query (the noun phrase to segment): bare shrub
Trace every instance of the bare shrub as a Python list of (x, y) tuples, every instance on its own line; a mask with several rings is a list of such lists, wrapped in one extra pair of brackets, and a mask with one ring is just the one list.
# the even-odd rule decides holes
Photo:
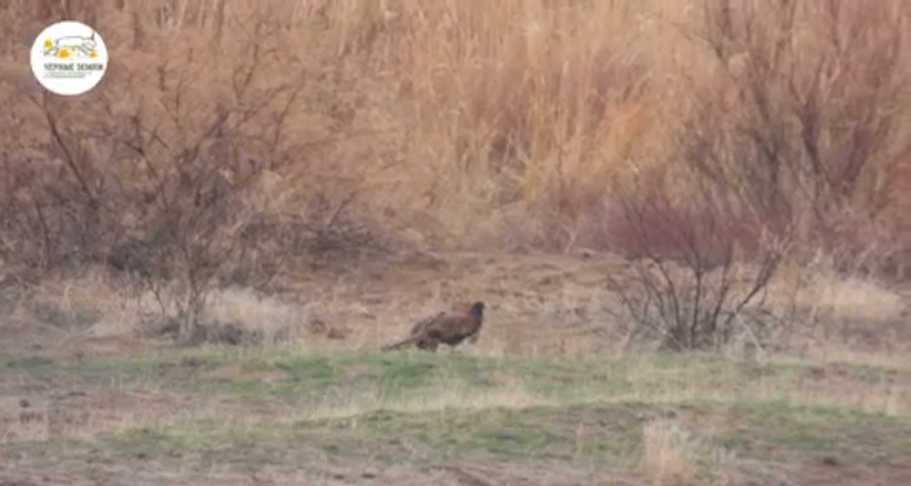
[(786, 1), (770, 6), (724, 0), (705, 1), (693, 36), (709, 55), (701, 70), (688, 69), (683, 79), (691, 94), (669, 109), (679, 122), (668, 127), (675, 147), (665, 155), (665, 171), (646, 170), (622, 183), (612, 198), (617, 214), (609, 220), (608, 242), (637, 259), (631, 266), (634, 284), (628, 288), (618, 287), (635, 324), (657, 331), (665, 345), (677, 348), (714, 347), (732, 340), (735, 325), (758, 344), (771, 324), (796, 324), (765, 306), (766, 289), (788, 251), (805, 261), (821, 250), (836, 261), (836, 268), (850, 272), (875, 268), (908, 246), (907, 232), (883, 215), (895, 215), (894, 197), (884, 197), (888, 174), (895, 172), (909, 151), (903, 117), (908, 78), (901, 65), (905, 33), (901, 27), (908, 10), (895, 2), (844, 4)]
[[(45, 271), (103, 263), (136, 277), (137, 291), (156, 295), (162, 315), (178, 320), (182, 340), (195, 333), (212, 289), (227, 281), (257, 286), (267, 283), (280, 269), (283, 255), (374, 245), (376, 240), (350, 211), (362, 191), (359, 184), (369, 175), (364, 169), (342, 174), (324, 161), (338, 142), (354, 135), (340, 113), (341, 120), (322, 117), (324, 98), (303, 91), (310, 80), (329, 68), (299, 56), (289, 58), (282, 50), (289, 32), (262, 20), (242, 24), (234, 18), (235, 34), (199, 46), (191, 34), (176, 40), (163, 31), (135, 41), (169, 49), (171, 56), (156, 58), (138, 56), (122, 70), (111, 69), (103, 87), (78, 100), (63, 100), (47, 93), (32, 94), (12, 104), (5, 128), (16, 128), (22, 137), (4, 137), (5, 165), (4, 192), (0, 199), (0, 240), (4, 258), (21, 267)], [(296, 244), (288, 246), (268, 244), (278, 236), (263, 230), (263, 222), (295, 220)], [(264, 178), (292, 173), (296, 175), (264, 194)], [(280, 65), (297, 72), (295, 77), (275, 78), (268, 73)], [(298, 128), (308, 117), (319, 121), (307, 132)], [(232, 52), (232, 62), (221, 62), (222, 52)], [(334, 124), (332, 132), (320, 128), (323, 121)]]
[(663, 348), (679, 350), (690, 349), (717, 349), (737, 338), (746, 337), (759, 346), (759, 325), (769, 324), (755, 308), (786, 254), (791, 236), (787, 227), (769, 227), (742, 205), (704, 185), (692, 183), (701, 190), (677, 201), (668, 189), (657, 185), (648, 186), (639, 178), (640, 184), (615, 197), (616, 213), (611, 225), (611, 234), (616, 248), (627, 248), (630, 275), (609, 275), (611, 286), (620, 296), (625, 318), (631, 321), (629, 338), (659, 339)]
[(789, 0), (769, 5), (728, 0), (706, 0), (698, 22), (690, 32), (709, 57), (705, 76), (689, 74), (685, 83), (693, 96), (675, 134), (682, 158), (699, 173), (741, 197), (765, 217), (788, 217), (800, 225), (800, 240), (811, 254), (820, 248), (832, 253), (843, 270), (853, 272), (859, 266), (873, 266), (911, 244), (908, 234), (895, 224), (897, 202), (889, 180), (907, 159), (910, 149), (907, 124), (909, 85), (906, 23), (911, 12), (906, 1), (804, 2)]

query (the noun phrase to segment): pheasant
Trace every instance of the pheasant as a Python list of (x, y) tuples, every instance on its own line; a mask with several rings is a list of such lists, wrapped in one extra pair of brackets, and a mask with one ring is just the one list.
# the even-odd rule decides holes
[(475, 345), (478, 341), (483, 322), (483, 314), (485, 307), (484, 302), (475, 302), (465, 311), (456, 311), (442, 312), (414, 324), (411, 329), (409, 337), (396, 343), (382, 347), (383, 352), (403, 348), (413, 344), (418, 348), (426, 351), (435, 352), (442, 343), (454, 347), (467, 340)]

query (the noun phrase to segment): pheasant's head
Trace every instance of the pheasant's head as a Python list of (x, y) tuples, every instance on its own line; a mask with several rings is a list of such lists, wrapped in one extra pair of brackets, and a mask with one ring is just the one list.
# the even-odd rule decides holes
[(478, 301), (473, 304), (470, 309), (470, 314), (478, 319), (483, 318), (483, 314), (485, 307), (485, 303)]

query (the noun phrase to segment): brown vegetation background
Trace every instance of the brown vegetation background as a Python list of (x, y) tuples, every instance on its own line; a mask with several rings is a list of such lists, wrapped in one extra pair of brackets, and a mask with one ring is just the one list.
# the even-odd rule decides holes
[[(7, 59), (4, 70), (4, 259), (30, 258), (41, 264), (116, 244), (125, 232), (155, 232), (150, 210), (182, 176), (186, 188), (206, 184), (250, 187), (243, 207), (268, 217), (328, 222), (324, 215), (368, 221), (382, 234), (437, 247), (564, 250), (577, 246), (624, 251), (621, 220), (614, 213), (622, 186), (637, 182), (674, 194), (676, 210), (696, 210), (692, 193), (707, 181), (761, 224), (783, 218), (800, 223), (803, 240), (848, 253), (846, 261), (875, 250), (882, 257), (907, 245), (909, 132), (907, 2), (897, 1), (734, 2), (727, 0), (691, 2), (369, 2), (365, 1), (301, 2), (9, 2), (2, 13)], [(71, 99), (43, 96), (28, 77), (26, 47), (44, 25), (61, 18), (78, 18), (98, 28), (110, 49), (111, 65), (103, 84), (87, 96)]]
[[(566, 252), (582, 248), (656, 260), (672, 256), (709, 269), (725, 262), (777, 262), (786, 247), (788, 260), (800, 263), (825, 256), (840, 271), (907, 277), (911, 230), (911, 101), (909, 97), (909, 3), (901, 0), (665, 1), (354, 1), (13, 1), (0, 10), (3, 38), (0, 219), (0, 255), (7, 278), (104, 263), (159, 281), (181, 280), (191, 290), (215, 279), (262, 287), (292, 256), (362, 248)], [(107, 44), (111, 60), (104, 81), (88, 95), (68, 99), (42, 93), (28, 71), (28, 47), (44, 26), (63, 18), (79, 19), (96, 28)]]

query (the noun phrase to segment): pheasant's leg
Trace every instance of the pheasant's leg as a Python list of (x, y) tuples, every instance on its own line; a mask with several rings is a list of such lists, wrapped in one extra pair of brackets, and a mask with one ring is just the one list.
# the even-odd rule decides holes
[(435, 341), (431, 339), (422, 339), (416, 342), (416, 347), (419, 349), (432, 352), (435, 351)]

